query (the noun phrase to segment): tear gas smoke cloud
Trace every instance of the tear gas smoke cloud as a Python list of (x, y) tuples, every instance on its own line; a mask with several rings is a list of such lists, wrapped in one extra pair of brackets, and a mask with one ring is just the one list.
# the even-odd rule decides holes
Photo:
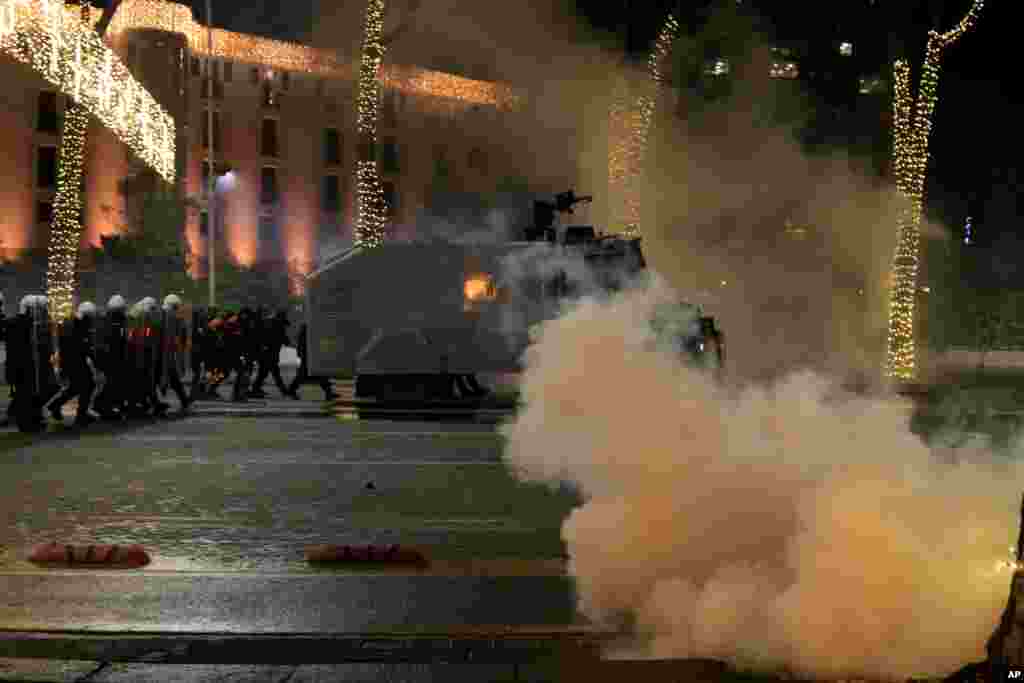
[(684, 365), (654, 338), (648, 321), (657, 307), (676, 301), (677, 293), (661, 277), (606, 301), (588, 298), (539, 330), (526, 354), (527, 367), (521, 386), (525, 407), (503, 431), (507, 439), (507, 462), (523, 479), (576, 482), (585, 500), (562, 527), (584, 615), (603, 621), (629, 614), (638, 635), (632, 656), (721, 658), (743, 667), (779, 667), (804, 675), (901, 677), (949, 673), (984, 656), (983, 645), (998, 621), (1010, 574), (998, 568), (1014, 538), (1020, 465), (973, 450), (955, 464), (939, 464), (907, 427), (909, 407), (895, 400), (844, 396), (828, 381), (811, 373), (794, 374), (770, 388), (728, 389)]

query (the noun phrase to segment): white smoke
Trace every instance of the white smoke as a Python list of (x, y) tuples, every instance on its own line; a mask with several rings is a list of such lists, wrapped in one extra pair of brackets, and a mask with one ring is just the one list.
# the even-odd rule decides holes
[(719, 658), (742, 668), (784, 669), (803, 676), (900, 678), (948, 673), (984, 657), (984, 643), (997, 624), (1011, 575), (1000, 567), (1014, 538), (1020, 464), (993, 457), (981, 448), (961, 449), (957, 461), (940, 463), (908, 428), (909, 406), (897, 398), (844, 396), (827, 378), (807, 372), (790, 375), (769, 388), (730, 389), (689, 367), (656, 339), (648, 322), (658, 309), (678, 301), (678, 294), (659, 277), (607, 299), (586, 298), (534, 332), (521, 385), (524, 408), (505, 428), (508, 465), (526, 480), (575, 482), (585, 501), (562, 526), (583, 614), (614, 623), (625, 615), (635, 628), (631, 656)]

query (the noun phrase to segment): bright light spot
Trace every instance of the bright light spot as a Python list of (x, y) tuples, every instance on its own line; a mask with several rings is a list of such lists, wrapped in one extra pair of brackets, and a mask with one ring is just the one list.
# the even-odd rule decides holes
[(237, 186), (238, 180), (236, 175), (233, 171), (229, 171), (216, 179), (216, 187), (217, 191), (227, 191), (234, 190)]
[(477, 275), (469, 277), (465, 280), (464, 289), (465, 296), (468, 301), (477, 301), (494, 298), (494, 287), (492, 278), (488, 275)]
[(927, 286), (922, 286), (921, 288), (920, 286), (920, 291), (924, 293), (930, 293), (931, 289)]
[(839, 51), (841, 55), (846, 56), (853, 56), (853, 44), (849, 42), (841, 42), (839, 47)]
[(705, 67), (705, 73), (709, 75), (718, 76), (729, 74), (730, 69), (729, 63), (726, 59), (720, 58), (712, 61)]
[(722, 280), (721, 282), (721, 286), (725, 286), (727, 285), (727, 281), (726, 280)]

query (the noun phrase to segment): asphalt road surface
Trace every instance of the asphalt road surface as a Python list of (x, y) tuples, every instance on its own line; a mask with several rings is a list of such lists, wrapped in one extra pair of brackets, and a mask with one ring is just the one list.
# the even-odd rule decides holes
[[(200, 630), (350, 629), (481, 624), (565, 624), (573, 621), (571, 582), (564, 572), (559, 526), (574, 503), (571, 494), (515, 481), (502, 461), (502, 442), (493, 425), (349, 420), (343, 417), (200, 416), (75, 428), (53, 427), (43, 435), (24, 435), (10, 429), (0, 430), (0, 527), (0, 625), (21, 628), (93, 627)], [(305, 564), (303, 548), (316, 543), (396, 543), (424, 547), (432, 561), (427, 568), (368, 571), (318, 569)], [(33, 546), (50, 543), (140, 543), (152, 554), (152, 564), (141, 570), (104, 571), (39, 569), (25, 560)]]

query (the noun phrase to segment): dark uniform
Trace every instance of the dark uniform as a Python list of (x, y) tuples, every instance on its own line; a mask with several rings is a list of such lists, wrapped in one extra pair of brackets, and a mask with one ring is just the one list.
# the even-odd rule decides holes
[(75, 424), (81, 426), (94, 421), (88, 411), (95, 388), (95, 382), (91, 365), (94, 361), (93, 334), (93, 321), (90, 315), (69, 319), (61, 325), (60, 350), (62, 372), (68, 382), (68, 387), (48, 406), (53, 419), (60, 421), (64, 420), (60, 409), (73, 398), (78, 397), (78, 405)]
[(208, 319), (207, 314), (199, 310), (193, 310), (192, 323), (190, 334), (190, 350), (189, 357), (191, 369), (191, 399), (195, 400), (205, 392), (204, 374), (210, 370), (207, 353), (207, 345), (206, 340)]
[(12, 367), (15, 395), (11, 411), (15, 417), (20, 431), (33, 432), (41, 430), (45, 425), (42, 408), (60, 390), (50, 360), (53, 353), (53, 341), (45, 306), (33, 305), (24, 314), (19, 314), (8, 331), (8, 364)]
[(337, 398), (329, 380), (323, 377), (317, 378), (310, 377), (307, 364), (308, 348), (307, 324), (303, 323), (300, 327), (297, 340), (296, 349), (300, 359), (300, 365), (296, 376), (289, 388), (288, 395), (292, 398), (298, 400), (298, 386), (315, 380), (325, 393), (325, 400), (332, 400)]
[(207, 367), (207, 375), (209, 379), (208, 394), (211, 398), (220, 399), (218, 391), (220, 385), (226, 378), (230, 371), (230, 364), (224, 327), (226, 322), (224, 314), (220, 314), (210, 320), (207, 326), (204, 354), (204, 363)]
[(284, 381), (280, 371), (280, 352), (283, 347), (290, 345), (287, 331), (290, 324), (285, 313), (281, 311), (271, 319), (264, 321), (261, 332), (261, 343), (259, 363), (259, 373), (254, 383), (254, 388), (250, 396), (261, 398), (265, 396), (262, 387), (268, 375), (272, 375), (276, 385), (281, 394), (287, 396), (290, 392)]
[[(157, 368), (161, 393), (165, 393), (168, 386), (177, 396), (184, 412), (192, 402), (186, 393), (180, 375), (180, 365), (182, 361), (187, 332), (175, 309), (171, 307), (163, 307), (159, 329), (159, 346), (160, 352), (157, 359)], [(157, 415), (165, 413), (169, 406), (162, 402), (157, 405)]]
[(249, 375), (247, 374), (248, 360), (247, 356), (251, 340), (247, 339), (244, 330), (244, 319), (242, 313), (230, 317), (225, 321), (224, 332), (225, 354), (229, 365), (226, 371), (233, 370), (235, 375), (232, 396), (233, 401), (244, 402), (247, 398)]
[[(13, 376), (11, 371), (12, 365), (10, 357), (10, 351), (7, 347), (7, 332), (9, 321), (3, 308), (4, 301), (0, 296), (0, 342), (4, 342), (7, 355), (5, 362), (5, 382), (10, 388), (10, 398), (13, 399), (15, 389), (12, 379)], [(9, 420), (13, 415), (9, 404), (8, 408), (7, 419)]]
[(152, 394), (155, 390), (152, 372), (148, 362), (149, 358), (146, 335), (148, 327), (144, 312), (136, 307), (128, 318), (127, 368), (131, 373), (125, 386), (126, 392), (127, 413), (137, 417), (147, 414), (154, 405), (152, 401)]
[(123, 310), (115, 309), (109, 311), (101, 321), (99, 335), (100, 344), (96, 354), (98, 366), (105, 376), (105, 382), (94, 403), (96, 410), (102, 416), (109, 419), (117, 417), (119, 412), (123, 412), (126, 407), (126, 383), (130, 378), (126, 370), (128, 359), (128, 331), (127, 316)]

